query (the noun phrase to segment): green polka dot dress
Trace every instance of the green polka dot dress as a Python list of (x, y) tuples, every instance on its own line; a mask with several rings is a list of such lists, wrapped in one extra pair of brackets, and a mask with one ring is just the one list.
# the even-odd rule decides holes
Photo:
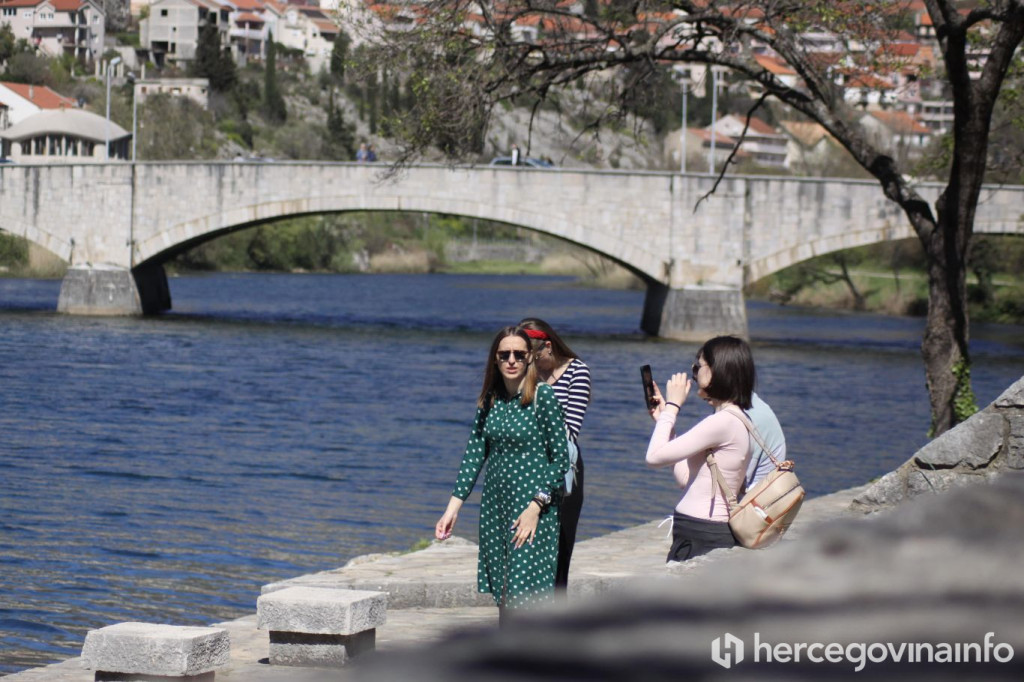
[(533, 543), (514, 549), (512, 524), (525, 509), (538, 491), (553, 493), (564, 489), (564, 479), (569, 466), (565, 428), (560, 406), (552, 388), (546, 384), (539, 384), (533, 403), (525, 407), (521, 406), (519, 394), (507, 400), (497, 399), (488, 413), (478, 409), (453, 495), (464, 500), (469, 496), (486, 461), (480, 517), (480, 537), (478, 567), (478, 590), (492, 594), (499, 607), (519, 608), (547, 600), (553, 596), (559, 533), (559, 508), (553, 503), (541, 514)]

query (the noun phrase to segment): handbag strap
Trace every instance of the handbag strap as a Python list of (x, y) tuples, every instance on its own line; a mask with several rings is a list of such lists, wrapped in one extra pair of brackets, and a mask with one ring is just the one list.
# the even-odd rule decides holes
[[(727, 507), (727, 512), (731, 513), (731, 507), (738, 505), (738, 491), (734, 493), (724, 478), (715, 461), (713, 452), (709, 451), (706, 458), (710, 470), (718, 486), (722, 491)], [(723, 410), (736, 417), (742, 422), (749, 433), (767, 455), (777, 469), (781, 468), (780, 463), (775, 459), (763, 438), (746, 414), (738, 408), (734, 410), (728, 407)], [(712, 490), (713, 500), (716, 492)], [(741, 479), (741, 488), (743, 483)]]
[[(731, 509), (738, 505), (737, 497), (725, 480), (715, 461), (713, 453), (709, 451), (706, 457), (707, 463), (712, 474), (719, 488), (723, 491), (722, 494), (726, 504), (728, 514), (731, 515)], [(712, 502), (716, 495), (714, 488), (712, 491)]]
[(781, 464), (775, 459), (760, 433), (746, 414), (738, 408), (734, 410), (727, 407), (723, 410), (737, 417), (742, 422), (750, 434), (772, 462), (777, 469), (782, 468)]

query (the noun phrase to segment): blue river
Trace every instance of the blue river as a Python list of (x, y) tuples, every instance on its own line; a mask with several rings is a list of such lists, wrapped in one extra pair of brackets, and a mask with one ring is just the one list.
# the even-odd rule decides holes
[[(0, 280), (0, 675), (78, 655), (86, 630), (128, 620), (204, 624), (252, 613), (262, 583), (335, 567), (362, 553), (402, 550), (429, 536), (450, 494), (468, 432), (489, 341), (497, 328), (531, 314), (551, 321), (592, 369), (595, 389), (580, 441), (588, 476), (581, 540), (669, 514), (679, 494), (667, 472), (647, 470), (643, 459), (651, 424), (643, 405), (638, 366), (650, 362), (659, 381), (690, 366), (697, 345), (647, 338), (638, 329), (644, 293), (583, 288), (568, 278), (527, 276), (218, 274), (172, 278), (173, 312), (148, 319), (79, 318), (54, 314), (59, 281)], [(927, 441), (928, 404), (919, 349), (924, 320), (808, 310), (748, 303), (750, 330), (759, 372), (759, 390), (779, 415), (801, 478), (813, 496), (861, 484), (897, 467)], [(973, 380), (979, 402), (986, 405), (1024, 372), (1024, 327), (975, 325), (972, 329)], [(474, 497), (460, 521), (459, 533), (473, 538), (476, 525)], [(682, 420), (697, 421), (709, 408), (694, 398), (685, 405)]]

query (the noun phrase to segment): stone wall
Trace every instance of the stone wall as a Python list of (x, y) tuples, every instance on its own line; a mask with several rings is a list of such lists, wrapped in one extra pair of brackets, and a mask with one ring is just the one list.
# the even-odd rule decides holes
[(959, 425), (924, 446), (909, 460), (899, 468), (876, 481), (860, 496), (853, 501), (851, 509), (867, 512), (893, 506), (918, 495), (939, 492), (954, 487), (987, 481), (997, 474), (1009, 470), (1024, 471), (1024, 377), (1021, 377), (990, 405)]

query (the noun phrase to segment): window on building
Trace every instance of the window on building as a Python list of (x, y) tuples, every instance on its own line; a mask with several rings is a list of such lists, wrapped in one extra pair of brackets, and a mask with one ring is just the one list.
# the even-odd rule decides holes
[(160, 12), (160, 16), (163, 17), (167, 17), (168, 15), (168, 10), (166, 9), (162, 9)]

